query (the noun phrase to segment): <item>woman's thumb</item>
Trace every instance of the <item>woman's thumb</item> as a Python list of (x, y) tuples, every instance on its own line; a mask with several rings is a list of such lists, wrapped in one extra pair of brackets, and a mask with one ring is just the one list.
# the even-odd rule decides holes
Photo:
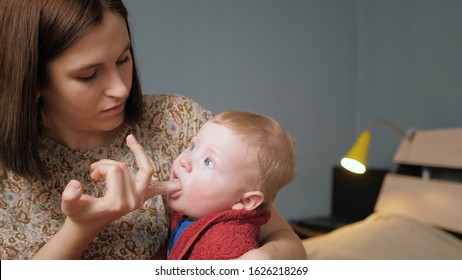
[(64, 190), (62, 196), (62, 201), (61, 206), (63, 213), (67, 216), (71, 215), (77, 211), (79, 211), (79, 205), (80, 199), (83, 194), (83, 187), (81, 183), (79, 181), (75, 180), (71, 180), (67, 185)]

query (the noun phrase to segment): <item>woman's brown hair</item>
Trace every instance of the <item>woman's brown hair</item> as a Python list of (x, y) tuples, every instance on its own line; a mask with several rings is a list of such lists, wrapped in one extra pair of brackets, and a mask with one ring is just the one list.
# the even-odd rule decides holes
[[(110, 11), (121, 15), (125, 20), (130, 37), (131, 37), (127, 19), (127, 11), (121, 0), (0, 0), (0, 76), (0, 166), (27, 178), (47, 176), (47, 171), (41, 162), (39, 155), (39, 137), (44, 131), (40, 109), (41, 103), (35, 99), (39, 88), (47, 86), (48, 80), (46, 68), (47, 63), (75, 43), (84, 36), (93, 28), (102, 23), (104, 11)], [(126, 103), (126, 121), (132, 123), (142, 119), (142, 92), (133, 55), (133, 67), (132, 86), (129, 97)]]

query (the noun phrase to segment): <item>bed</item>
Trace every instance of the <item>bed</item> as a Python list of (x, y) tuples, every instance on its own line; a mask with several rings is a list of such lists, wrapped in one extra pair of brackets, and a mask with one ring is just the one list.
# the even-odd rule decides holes
[(398, 166), (397, 172), (386, 174), (373, 213), (365, 219), (355, 223), (344, 226), (326, 234), (302, 240), (308, 259), (352, 259), (363, 260), (370, 259), (374, 260), (389, 259), (397, 260), (402, 259), (423, 260), (427, 259), (436, 260), (462, 259), (462, 128), (441, 129), (416, 131), (411, 140), (405, 139), (400, 144), (394, 157), (394, 161)]

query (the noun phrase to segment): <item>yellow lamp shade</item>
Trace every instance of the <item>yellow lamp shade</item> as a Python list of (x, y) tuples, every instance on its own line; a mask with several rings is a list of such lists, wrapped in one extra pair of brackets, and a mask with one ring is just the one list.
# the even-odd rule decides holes
[(347, 154), (343, 157), (341, 161), (341, 165), (346, 169), (357, 174), (361, 174), (365, 173), (367, 160), (368, 151), (369, 143), (370, 145), (371, 134), (369, 130), (364, 130), (360, 135), (354, 144), (350, 149)]

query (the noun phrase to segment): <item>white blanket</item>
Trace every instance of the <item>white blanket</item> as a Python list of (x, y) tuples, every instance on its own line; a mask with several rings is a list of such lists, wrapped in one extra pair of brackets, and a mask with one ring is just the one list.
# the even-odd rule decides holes
[(403, 216), (393, 215), (382, 215), (375, 213), (364, 220), (338, 229), (325, 235), (315, 237), (303, 240), (304, 247), (307, 253), (308, 259), (333, 259), (340, 260), (344, 259), (371, 260), (387, 259), (394, 260), (415, 260), (462, 259), (462, 241), (448, 233), (431, 226)]

